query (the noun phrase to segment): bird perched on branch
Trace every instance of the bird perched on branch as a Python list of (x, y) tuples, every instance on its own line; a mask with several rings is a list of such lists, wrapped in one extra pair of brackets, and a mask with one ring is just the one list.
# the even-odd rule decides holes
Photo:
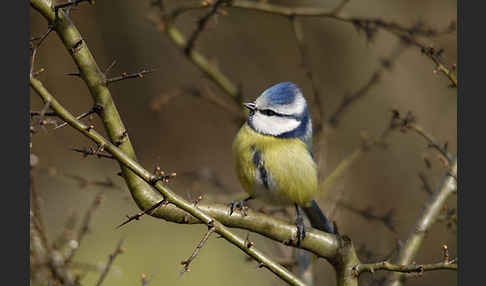
[(233, 144), (233, 155), (237, 175), (244, 189), (250, 196), (244, 200), (231, 202), (231, 214), (235, 208), (241, 208), (246, 201), (255, 198), (260, 199), (269, 204), (285, 206), (294, 205), (296, 210), (297, 244), (305, 238), (305, 230), (303, 210), (311, 222), (312, 227), (330, 233), (335, 233), (335, 230), (322, 212), (314, 199), (318, 194), (317, 171), (312, 152), (312, 124), (306, 101), (300, 89), (292, 83), (284, 82), (275, 85), (264, 91), (254, 102), (244, 103), (245, 107), (249, 109), (248, 119), (238, 132)]

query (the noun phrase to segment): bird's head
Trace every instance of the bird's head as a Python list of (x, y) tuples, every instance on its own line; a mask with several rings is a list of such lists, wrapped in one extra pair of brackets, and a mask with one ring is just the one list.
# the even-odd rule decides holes
[(300, 90), (295, 84), (288, 82), (283, 82), (275, 85), (264, 91), (254, 102), (247, 103), (243, 104), (250, 110), (248, 120), (249, 126), (260, 134), (286, 138), (299, 138), (307, 142), (312, 135), (311, 119), (308, 110), (306, 101)]

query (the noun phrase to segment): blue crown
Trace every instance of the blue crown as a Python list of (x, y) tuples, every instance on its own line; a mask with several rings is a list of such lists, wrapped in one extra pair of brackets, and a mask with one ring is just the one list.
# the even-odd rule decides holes
[(268, 102), (271, 104), (285, 105), (293, 103), (296, 97), (296, 95), (300, 93), (300, 89), (294, 84), (290, 82), (283, 82), (275, 85), (269, 88), (262, 93), (263, 96), (267, 97)]

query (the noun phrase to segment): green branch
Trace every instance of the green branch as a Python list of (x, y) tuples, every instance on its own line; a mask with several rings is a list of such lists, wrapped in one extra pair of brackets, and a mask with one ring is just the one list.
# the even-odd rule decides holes
[[(39, 80), (31, 77), (30, 82), (31, 87), (40, 95), (44, 102), (48, 102), (53, 110), (65, 121), (71, 126), (95, 142), (105, 150), (113, 155), (124, 167), (129, 169), (147, 183), (151, 184), (164, 198), (167, 202), (172, 204), (186, 212), (181, 221), (187, 220), (188, 213), (208, 226), (213, 226), (216, 232), (260, 263), (261, 266), (267, 268), (279, 277), (291, 285), (303, 285), (305, 284), (282, 266), (276, 263), (254, 247), (248, 247), (246, 241), (236, 235), (221, 223), (209, 215), (202, 211), (200, 207), (196, 207), (193, 203), (187, 201), (170, 190), (153, 174), (146, 170), (134, 160), (128, 156), (119, 148), (104, 138), (92, 128), (84, 124), (75, 118), (72, 114), (59, 104)], [(152, 191), (153, 195), (151, 197), (158, 196), (160, 201), (161, 196)], [(150, 201), (150, 198), (142, 198), (143, 201)], [(335, 241), (335, 238), (330, 240)]]

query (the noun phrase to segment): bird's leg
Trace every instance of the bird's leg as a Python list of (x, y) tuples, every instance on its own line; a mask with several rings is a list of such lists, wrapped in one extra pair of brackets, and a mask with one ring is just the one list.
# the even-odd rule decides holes
[[(251, 197), (244, 198), (246, 199), (232, 201), (232, 202), (228, 204), (230, 207), (230, 216), (231, 216), (235, 209), (244, 210), (244, 209), (246, 206), (246, 202), (251, 199), (253, 199), (253, 197), (249, 196)], [(243, 214), (246, 215), (245, 211)]]
[(300, 246), (300, 242), (305, 238), (305, 232), (304, 215), (297, 204), (295, 204), (296, 214), (296, 218), (295, 222), (297, 229), (297, 246)]

